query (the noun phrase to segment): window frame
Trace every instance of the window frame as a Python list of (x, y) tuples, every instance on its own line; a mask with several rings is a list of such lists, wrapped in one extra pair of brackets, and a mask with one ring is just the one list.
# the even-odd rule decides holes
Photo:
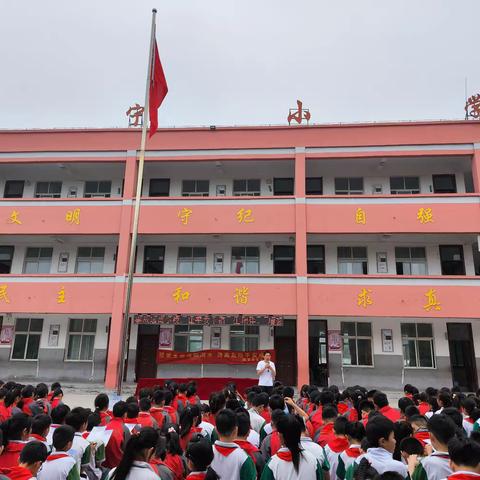
[[(25, 180), (6, 180), (5, 183), (4, 187), (3, 198), (24, 198)], [(7, 196), (7, 188), (8, 188), (14, 185), (19, 185), (21, 184), (22, 185), (21, 192), (21, 194), (8, 194)]]
[[(53, 253), (53, 247), (27, 247), (25, 253), (22, 271), (23, 274), (29, 274), (36, 275), (34, 274), (45, 275), (50, 274), (51, 272)], [(48, 272), (39, 272), (40, 260), (42, 258), (50, 258)], [(38, 269), (34, 272), (26, 272), (27, 261), (30, 265), (36, 263)], [(38, 249), (38, 254), (36, 257), (32, 256), (28, 257), (29, 250), (33, 250)], [(50, 257), (41, 257), (42, 250), (50, 250)]]
[[(246, 179), (233, 179), (232, 186), (232, 196), (261, 196), (261, 179), (255, 178), (250, 178)], [(235, 182), (245, 182), (245, 190), (235, 189)], [(249, 182), (258, 182), (258, 189), (249, 189)]]
[[(335, 195), (363, 195), (365, 187), (364, 182), (364, 177), (334, 177), (334, 183)], [(360, 179), (362, 186), (361, 190), (356, 189), (352, 189), (351, 184), (352, 180), (357, 180)], [(338, 189), (336, 184), (338, 180), (346, 180), (348, 185), (346, 189)]]
[[(1, 245), (0, 248), (5, 249), (10, 249), (10, 258), (9, 263), (10, 262), (9, 268), (9, 272), (6, 272), (0, 274), (8, 275), (6, 274), (11, 274), (12, 270), (12, 266), (15, 252), (15, 246), (11, 245)], [(7, 260), (0, 260), (3, 264), (3, 262), (8, 262)]]
[[(435, 338), (433, 329), (434, 329), (433, 323), (421, 322), (400, 322), (400, 328), (402, 344), (403, 369), (416, 369), (414, 370), (422, 369), (433, 370), (437, 369), (436, 357), (435, 352), (435, 344), (434, 340)], [(419, 347), (418, 346), (419, 341), (430, 341), (430, 346), (432, 366), (423, 366), (419, 365), (420, 361)], [(413, 341), (415, 346), (415, 360), (418, 365), (414, 366), (406, 365), (405, 345), (404, 342), (405, 340), (409, 341)], [(431, 328), (431, 337), (418, 336), (418, 324), (425, 325), (429, 325)], [(415, 338), (408, 335), (404, 335), (402, 332), (402, 327), (405, 325), (415, 325)]]
[[(35, 317), (16, 317), (14, 327), (14, 336), (11, 348), (10, 355), (10, 361), (33, 362), (39, 362), (39, 355), (41, 340), (44, 324), (44, 319)], [(22, 358), (14, 358), (13, 355), (15, 350), (15, 346), (17, 335), (26, 335), (26, 339)], [(27, 352), (30, 339), (31, 336), (35, 336), (39, 337), (36, 358), (25, 358)], [(19, 320), (28, 320), (28, 330), (17, 330), (17, 324)], [(37, 320), (41, 321), (41, 330), (32, 330), (31, 328), (32, 320)]]
[[(326, 274), (325, 247), (325, 245), (315, 244), (307, 244), (307, 274), (316, 275)], [(313, 273), (309, 271), (309, 262), (320, 262), (320, 264), (323, 264), (323, 272), (319, 273)], [(309, 254), (309, 248), (311, 247), (320, 247), (323, 252), (323, 258), (317, 257), (311, 257)]]
[[(95, 345), (96, 337), (98, 329), (98, 319), (94, 318), (69, 318), (69, 322), (68, 326), (66, 343), (64, 353), (64, 362), (80, 363), (93, 363), (95, 355)], [(93, 337), (92, 359), (68, 358), (68, 354), (70, 349), (70, 341), (72, 337), (79, 337), (80, 337), (79, 357), (81, 356), (84, 339), (84, 337)], [(79, 321), (80, 319), (82, 322), (82, 328), (80, 332), (71, 332), (72, 321)], [(85, 331), (85, 321), (95, 321), (95, 327), (94, 331)]]
[[(428, 264), (426, 251), (426, 247), (422, 246), (394, 246), (395, 255), (396, 275), (405, 276), (411, 275), (416, 276), (428, 276)], [(423, 274), (411, 273), (412, 270), (411, 265), (413, 264), (424, 264), (425, 268), (425, 273)], [(424, 262), (418, 262), (419, 258), (412, 256), (412, 249), (423, 249), (425, 255), (424, 257)], [(409, 250), (409, 258), (403, 257), (397, 255), (397, 250), (402, 248)], [(408, 264), (410, 269), (410, 273), (404, 273), (404, 264)], [(401, 263), (403, 272), (399, 273), (398, 263)]]
[[(210, 196), (210, 179), (195, 179), (191, 180), (187, 179), (182, 181), (182, 191), (181, 195), (184, 197), (206, 197)], [(185, 191), (185, 182), (194, 182), (194, 191)], [(207, 182), (207, 190), (199, 190), (198, 182)]]
[[(319, 176), (321, 177), (306, 177), (305, 182), (305, 194), (308, 196), (313, 196), (317, 195), (318, 196), (323, 195), (323, 177)], [(318, 188), (312, 189), (314, 188), (309, 188), (309, 181), (315, 181), (319, 182), (319, 190)], [(312, 190), (315, 190), (313, 194)]]
[[(438, 194), (454, 194), (458, 193), (458, 189), (456, 175), (454, 174), (432, 174), (432, 182), (433, 194), (437, 195)], [(448, 190), (453, 190), (451, 191), (438, 191), (440, 190), (444, 190), (446, 189), (436, 187), (435, 185), (436, 181), (439, 181), (445, 178), (453, 178), (453, 188)]]
[[(147, 274), (152, 274), (152, 275), (156, 274), (161, 275), (159, 274), (164, 274), (165, 266), (165, 253), (166, 249), (164, 245), (146, 245), (144, 246), (143, 259), (143, 264), (142, 273)], [(162, 260), (147, 260), (147, 249), (154, 249), (152, 248), (157, 248), (163, 250), (163, 253)], [(162, 266), (161, 270), (163, 271), (161, 272), (147, 272), (146, 269), (147, 261), (149, 265), (150, 264), (155, 262), (160, 263), (161, 261)]]
[[(373, 327), (372, 322), (342, 321), (340, 325), (340, 328), (342, 340), (342, 367), (363, 368), (375, 368), (375, 362), (373, 344)], [(371, 364), (358, 364), (359, 358), (358, 351), (359, 353), (358, 340), (369, 340), (370, 344), (370, 352)], [(344, 362), (345, 358), (344, 350), (345, 348), (345, 340), (353, 339), (355, 342), (356, 356), (357, 364), (346, 363)], [(358, 335), (358, 324), (368, 324), (370, 327), (370, 336)], [(350, 336), (343, 333), (343, 324), (355, 324), (355, 335)], [(349, 343), (346, 344), (349, 346)]]
[[(248, 352), (255, 351), (260, 349), (260, 326), (231, 325), (229, 328), (229, 350), (237, 352)], [(256, 339), (256, 348), (246, 350), (246, 339)], [(232, 348), (232, 337), (239, 341), (240, 338), (242, 345), (242, 349), (238, 350)], [(248, 329), (256, 329), (256, 333), (249, 332)], [(232, 332), (232, 327), (235, 329)]]
[[(35, 189), (34, 196), (36, 198), (61, 198), (62, 190), (62, 182), (60, 181), (37, 181), (35, 185)], [(38, 192), (38, 188), (40, 184), (46, 184), (47, 186), (47, 193), (40, 193)], [(53, 185), (58, 186), (60, 187), (59, 192), (50, 192), (50, 190)]]
[[(179, 246), (177, 252), (177, 274), (182, 275), (202, 275), (206, 274), (207, 262), (207, 246)], [(180, 270), (181, 258), (185, 259), (182, 263), (191, 265), (191, 272), (181, 272)], [(180, 255), (181, 249), (191, 249), (191, 255), (181, 257)], [(203, 263), (203, 272), (194, 272), (196, 262), (198, 264)], [(204, 252), (204, 256), (194, 256), (194, 249), (202, 249)], [(195, 261), (195, 259), (203, 259), (203, 262)]]
[[(368, 246), (337, 246), (337, 271), (339, 275), (368, 275)], [(362, 264), (362, 273), (354, 273), (352, 268), (352, 273), (345, 273), (340, 271), (340, 264)], [(354, 257), (353, 253), (355, 248), (361, 248), (365, 249), (366, 257)], [(350, 249), (350, 257), (340, 257), (339, 252), (340, 248), (346, 248)]]
[[(149, 183), (149, 188), (148, 195), (149, 197), (158, 198), (162, 198), (169, 197), (170, 195), (170, 178), (150, 178)], [(152, 194), (152, 182), (165, 182), (167, 185), (166, 194)]]
[[(81, 273), (79, 274), (94, 275), (99, 275), (104, 273), (106, 248), (97, 246), (78, 246), (77, 250), (75, 262), (75, 274)], [(79, 272), (78, 269), (79, 262), (79, 258), (89, 258), (90, 268), (90, 272)], [(92, 273), (91, 269), (92, 259), (95, 258), (102, 258), (102, 272), (94, 272)], [(81, 248), (90, 248), (90, 257), (80, 257), (79, 252)], [(94, 248), (103, 249), (103, 257), (96, 257), (92, 256), (93, 250)], [(84, 259), (82, 262), (87, 263)]]
[[(294, 177), (280, 177), (276, 178), (273, 178), (273, 195), (276, 196), (293, 196), (295, 193), (295, 182)], [(287, 181), (291, 182), (291, 189), (287, 189), (289, 193), (278, 192), (277, 194), (278, 187), (276, 187), (276, 184), (281, 181)]]
[[(84, 187), (83, 198), (110, 198), (112, 193), (112, 180), (89, 180), (85, 182)], [(110, 187), (108, 192), (100, 193), (100, 184), (103, 183), (109, 184)], [(96, 191), (91, 191), (87, 192), (87, 186), (90, 182), (90, 184), (96, 183)]]
[[(231, 252), (230, 273), (240, 275), (253, 275), (260, 274), (261, 256), (260, 251), (260, 247), (256, 246), (231, 246)], [(258, 259), (257, 260), (257, 272), (251, 273), (246, 271), (247, 264), (252, 263), (254, 258)], [(234, 259), (239, 257), (242, 260), (243, 268), (244, 272), (236, 273), (236, 263), (234, 266)], [(247, 249), (252, 248), (257, 249), (258, 255), (257, 257), (252, 256), (247, 254)], [(240, 249), (240, 248), (245, 250), (243, 256), (237, 256), (239, 255), (234, 256), (234, 249)], [(236, 262), (238, 263), (238, 259)]]
[[(440, 263), (441, 269), (441, 275), (458, 276), (465, 276), (466, 274), (465, 254), (464, 249), (462, 244), (443, 244), (438, 246), (439, 250)], [(450, 248), (453, 247), (457, 247), (461, 254), (461, 260), (446, 260), (442, 259), (442, 255), (446, 248)], [(454, 263), (457, 264), (461, 263), (462, 269), (462, 273), (445, 273), (446, 266)]]
[[(273, 260), (272, 258), (273, 265), (273, 274), (278, 275), (290, 275), (295, 274), (295, 245), (273, 245)], [(278, 262), (285, 264), (288, 262), (291, 262), (291, 272), (276, 272), (277, 268)], [(291, 255), (287, 256), (279, 255), (278, 250), (282, 248), (287, 249), (291, 251)]]
[[(203, 350), (203, 345), (205, 333), (204, 325), (175, 325), (173, 333), (173, 350), (183, 352), (197, 352)], [(191, 337), (198, 337), (200, 336), (198, 332), (201, 330), (201, 347), (199, 350), (191, 350), (191, 344), (192, 340)], [(187, 350), (178, 350), (176, 347), (177, 337), (187, 337)], [(188, 327), (187, 330), (182, 331), (178, 331), (179, 327)]]
[[(412, 195), (416, 194), (420, 194), (421, 190), (420, 183), (420, 177), (412, 175), (408, 176), (403, 176), (390, 176), (389, 180), (390, 184), (390, 195), (410, 194)], [(407, 188), (406, 183), (406, 179), (416, 179), (418, 183), (418, 188)], [(403, 188), (392, 188), (392, 179), (402, 179), (403, 184)]]

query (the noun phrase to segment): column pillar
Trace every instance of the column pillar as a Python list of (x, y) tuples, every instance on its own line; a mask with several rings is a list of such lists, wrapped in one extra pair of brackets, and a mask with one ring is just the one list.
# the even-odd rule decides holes
[(112, 302), (112, 310), (110, 326), (109, 341), (107, 349), (107, 353), (105, 387), (108, 389), (113, 389), (117, 387), (117, 379), (120, 363), (120, 359), (122, 342), (127, 341), (122, 336), (122, 332), (123, 312), (125, 304), (126, 284), (126, 276), (128, 272), (128, 267), (130, 248), (133, 211), (133, 198), (135, 194), (135, 189), (137, 169), (136, 155), (136, 151), (128, 151), (125, 166), (123, 199), (116, 264), (114, 292)]
[(474, 191), (476, 193), (480, 193), (480, 144), (475, 144), (475, 147), (474, 154), (472, 157), (472, 175), (473, 179)]
[(308, 300), (307, 269), (307, 235), (306, 214), (305, 191), (306, 167), (306, 156), (304, 147), (297, 147), (295, 150), (295, 210), (296, 228), (295, 245), (296, 281), (297, 318), (296, 321), (297, 365), (297, 384), (299, 389), (304, 384), (309, 384), (309, 323)]

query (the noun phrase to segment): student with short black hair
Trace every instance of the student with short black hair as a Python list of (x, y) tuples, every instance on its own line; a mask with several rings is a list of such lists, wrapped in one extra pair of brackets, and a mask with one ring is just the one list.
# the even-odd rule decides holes
[(364, 425), (360, 422), (348, 422), (345, 427), (345, 435), (349, 443), (349, 447), (339, 454), (337, 464), (335, 475), (332, 480), (336, 478), (340, 480), (344, 480), (348, 469), (362, 453), (361, 444), (364, 439), (366, 434)]
[(387, 395), (383, 392), (377, 391), (373, 396), (372, 400), (374, 404), (377, 411), (393, 422), (399, 421), (401, 417), (401, 413), (396, 409), (392, 408), (389, 404)]
[(157, 422), (154, 419), (150, 413), (151, 406), (151, 402), (149, 398), (144, 397), (139, 400), (139, 411), (137, 419), (137, 423), (143, 427), (150, 427), (157, 428), (158, 426)]
[(30, 417), (23, 413), (17, 413), (5, 422), (0, 425), (2, 432), (4, 449), (0, 457), (0, 470), (13, 467), (17, 465), (21, 452), (27, 443), (31, 432), (31, 417)]
[(73, 446), (72, 448), (75, 453), (73, 455), (76, 460), (79, 471), (79, 475), (83, 473), (92, 461), (92, 450), (89, 442), (83, 437), (83, 433), (87, 430), (88, 418), (90, 414), (90, 410), (81, 407), (77, 407), (72, 409), (65, 419), (65, 423), (73, 428), (75, 432), (73, 442)]
[(400, 441), (399, 448), (401, 456), (404, 462), (408, 465), (408, 460), (411, 455), (419, 456), (423, 456), (424, 452), (424, 447), (421, 442), (417, 439), (413, 437), (405, 437)]
[(32, 421), (31, 433), (29, 440), (42, 442), (47, 448), (49, 451), (49, 447), (47, 441), (47, 436), (49, 432), (52, 421), (50, 416), (46, 414), (41, 414), (35, 416)]
[(186, 478), (186, 480), (219, 480), (219, 476), (213, 469), (211, 465), (214, 458), (212, 447), (208, 441), (204, 439), (198, 439), (189, 443), (186, 453), (187, 464), (190, 471), (189, 475)]
[(248, 454), (235, 443), (238, 432), (238, 422), (235, 413), (229, 410), (224, 409), (217, 414), (216, 421), (216, 428), (219, 438), (214, 444), (213, 448), (214, 456), (211, 466), (220, 477), (221, 479), (238, 480), (256, 480), (256, 469), (253, 461)]
[(119, 401), (114, 405), (112, 413), (113, 413), (113, 417), (106, 427), (106, 430), (112, 430), (112, 434), (108, 443), (105, 449), (105, 454), (106, 458), (104, 466), (108, 468), (113, 468), (119, 465), (120, 462), (124, 453), (125, 446), (130, 438), (130, 433), (124, 422), (127, 415), (127, 404), (123, 401)]
[(448, 448), (450, 459), (450, 465), (453, 473), (447, 477), (450, 480), (480, 480), (480, 444), (473, 440), (464, 438), (454, 438), (448, 443)]
[(68, 453), (72, 448), (75, 432), (73, 428), (67, 425), (63, 425), (56, 428), (53, 434), (52, 440), (53, 444), (54, 452), (48, 456), (38, 475), (38, 480), (79, 480), (80, 478), (76, 460), (73, 456)]
[(241, 447), (250, 457), (254, 463), (257, 471), (257, 475), (260, 476), (265, 465), (265, 461), (258, 447), (249, 442), (248, 439), (251, 428), (249, 413), (244, 409), (240, 408), (236, 413), (238, 427), (237, 432), (237, 436), (235, 443)]
[(249, 410), (248, 410), (250, 418), (251, 426), (259, 435), (263, 427), (266, 423), (265, 420), (261, 414), (263, 410), (264, 406), (264, 400), (263, 396), (268, 394), (260, 393), (262, 394), (253, 394), (251, 397), (251, 406)]
[(47, 448), (43, 443), (36, 441), (27, 443), (20, 454), (18, 465), (11, 468), (8, 473), (8, 478), (11, 480), (31, 480), (36, 479), (39, 470), (46, 459), (48, 454), (47, 452)]

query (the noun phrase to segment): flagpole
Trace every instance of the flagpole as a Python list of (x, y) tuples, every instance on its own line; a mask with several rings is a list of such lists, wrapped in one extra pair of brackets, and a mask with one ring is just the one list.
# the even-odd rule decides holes
[(138, 158), (138, 169), (135, 200), (132, 237), (131, 241), (127, 282), (127, 287), (124, 312), (121, 328), (122, 332), (117, 383), (117, 394), (121, 396), (125, 364), (125, 351), (126, 347), (130, 312), (133, 281), (133, 277), (135, 269), (135, 256), (137, 243), (139, 218), (143, 179), (145, 151), (147, 135), (147, 129), (149, 114), (149, 92), (150, 88), (155, 37), (155, 23), (157, 10), (152, 8), (152, 16), (151, 31), (145, 98), (140, 151)]

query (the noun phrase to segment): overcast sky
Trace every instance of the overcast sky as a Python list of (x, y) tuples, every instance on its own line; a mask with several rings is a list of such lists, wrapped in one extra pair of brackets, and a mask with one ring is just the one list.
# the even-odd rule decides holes
[(467, 76), (469, 94), (480, 92), (479, 44), (477, 26), (480, 10), (480, 0), (0, 0), (0, 128), (103, 127), (127, 126), (125, 112), (130, 104), (137, 102), (143, 104), (151, 13), (153, 7), (158, 9), (157, 36), (160, 54), (170, 90), (160, 111), (160, 126), (274, 124), (285, 124), (289, 107), (295, 106), (297, 97), (310, 109), (313, 123), (464, 118), (464, 81)]

